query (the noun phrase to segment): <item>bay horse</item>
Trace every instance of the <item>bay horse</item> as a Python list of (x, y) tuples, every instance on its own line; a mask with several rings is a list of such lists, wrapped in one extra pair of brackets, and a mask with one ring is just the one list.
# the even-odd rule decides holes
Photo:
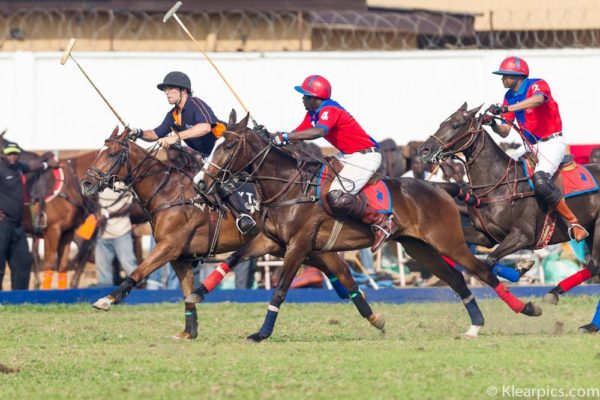
[[(34, 255), (36, 242), (35, 238), (40, 236), (44, 237), (44, 252), (42, 289), (50, 289), (54, 269), (58, 271), (58, 289), (67, 289), (67, 272), (69, 264), (69, 252), (75, 229), (83, 222), (84, 212), (84, 199), (78, 190), (79, 183), (77, 178), (65, 163), (61, 161), (59, 174), (55, 176), (55, 169), (26, 174), (27, 184), (27, 192), (32, 195), (31, 204), (23, 215), (23, 226), (26, 232), (34, 237)], [(27, 162), (41, 159), (38, 154), (21, 149), (20, 161)], [(1, 134), (0, 138), (0, 148), (4, 148), (8, 142)], [(36, 268), (34, 268), (35, 287), (39, 286), (39, 279)], [(49, 158), (53, 153), (46, 153), (42, 158)]]
[[(209, 196), (217, 185), (244, 171), (254, 178), (265, 200), (262, 205), (264, 222), (262, 236), (227, 259), (234, 264), (246, 260), (267, 249), (271, 251), (285, 248), (284, 267), (285, 272), (275, 292), (262, 328), (250, 338), (256, 341), (263, 340), (271, 335), (279, 307), (283, 302), (289, 285), (302, 261), (307, 255), (326, 248), (330, 251), (353, 250), (372, 246), (373, 234), (367, 225), (349, 220), (345, 222), (333, 244), (330, 239), (336, 221), (317, 200), (315, 177), (322, 164), (303, 162), (292, 144), (279, 149), (272, 144), (266, 132), (257, 132), (247, 127), (248, 114), (241, 122), (226, 131), (218, 142), (203, 169), (204, 190)], [(515, 312), (530, 316), (540, 315), (542, 309), (532, 303), (525, 304), (510, 293), (486, 266), (469, 252), (462, 233), (458, 209), (453, 200), (445, 191), (426, 182), (409, 178), (403, 178), (396, 181), (386, 181), (393, 198), (393, 218), (400, 229), (390, 238), (401, 243), (409, 255), (428, 267), (430, 271), (450, 285), (464, 301), (471, 316), (475, 332), (483, 325), (483, 319), (477, 307), (477, 318), (471, 314), (475, 301), (460, 272), (449, 267), (444, 260), (444, 256), (460, 264), (496, 290), (499, 295)], [(235, 119), (236, 112), (232, 111), (230, 119)]]
[[(193, 289), (192, 260), (203, 256), (233, 251), (260, 239), (261, 234), (257, 237), (242, 236), (236, 226), (235, 220), (229, 212), (222, 214), (223, 218), (216, 217), (221, 211), (212, 211), (213, 207), (196, 192), (193, 183), (193, 173), (162, 162), (153, 155), (155, 151), (147, 151), (126, 138), (129, 130), (120, 133), (116, 127), (98, 154), (81, 185), (82, 194), (89, 196), (120, 181), (134, 192), (151, 221), (156, 246), (144, 260), (118, 288), (94, 303), (94, 307), (107, 311), (126, 297), (135, 286), (151, 273), (169, 261), (180, 281), (184, 298), (188, 298)], [(380, 314), (372, 312), (363, 295), (352, 297), (356, 283), (352, 277), (344, 260), (336, 253), (306, 254), (310, 264), (319, 268), (330, 277), (334, 274), (348, 291), (362, 316), (378, 329), (383, 330), (384, 320)], [(177, 339), (192, 339), (198, 336), (197, 312), (195, 302), (185, 300), (185, 329), (173, 337)], [(230, 269), (223, 263), (203, 282), (202, 287), (212, 290)], [(257, 257), (266, 254), (281, 255), (281, 246), (270, 246), (256, 253)], [(282, 274), (290, 274), (284, 266)], [(215, 226), (220, 223), (220, 230)], [(344, 293), (337, 292), (342, 297)]]
[[(473, 204), (468, 207), (470, 219), (473, 225), (464, 229), (464, 235), (468, 242), (478, 244), (489, 248), (499, 244), (487, 257), (486, 264), (491, 268), (495, 266), (501, 258), (522, 249), (535, 249), (546, 245), (570, 241), (567, 224), (562, 218), (557, 218), (554, 230), (549, 232), (547, 222), (551, 215), (546, 204), (536, 198), (527, 181), (520, 161), (515, 161), (500, 148), (482, 126), (483, 115), (476, 115), (482, 106), (469, 110), (465, 102), (461, 107), (442, 123), (438, 129), (421, 147), (419, 152), (425, 161), (436, 163), (460, 153), (464, 155), (464, 163), (472, 192), (479, 201), (479, 205)], [(600, 268), (600, 193), (597, 191), (566, 199), (567, 204), (575, 212), (581, 223), (590, 234), (586, 239), (586, 243), (591, 253), (586, 268), (561, 283), (544, 297), (544, 302), (556, 304), (558, 295), (597, 274)], [(596, 181), (600, 181), (600, 164), (591, 164), (586, 166)], [(458, 193), (458, 187), (447, 186), (448, 190), (454, 194)]]

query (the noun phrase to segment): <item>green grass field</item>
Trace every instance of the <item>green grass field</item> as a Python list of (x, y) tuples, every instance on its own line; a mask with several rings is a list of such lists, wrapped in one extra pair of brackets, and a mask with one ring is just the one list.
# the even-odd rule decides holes
[(464, 340), (461, 335), (469, 326), (468, 317), (460, 302), (399, 305), (373, 304), (373, 309), (384, 313), (387, 319), (386, 334), (382, 335), (361, 318), (351, 304), (283, 304), (273, 338), (260, 344), (246, 343), (245, 337), (259, 328), (266, 309), (265, 304), (236, 304), (228, 303), (199, 305), (200, 335), (196, 341), (174, 342), (169, 337), (183, 328), (183, 305), (116, 306), (108, 313), (97, 311), (88, 305), (0, 306), (0, 363), (21, 370), (17, 373), (0, 374), (0, 399), (57, 398), (80, 399), (112, 398), (127, 399), (254, 399), (490, 399), (485, 390), (493, 384), (501, 392), (494, 398), (502, 398), (502, 385), (514, 385), (519, 388), (600, 388), (600, 335), (580, 335), (576, 329), (591, 319), (598, 298), (563, 298), (557, 308), (545, 305), (543, 317), (535, 319), (515, 314), (499, 301), (479, 301), (486, 318), (486, 325), (477, 340)]

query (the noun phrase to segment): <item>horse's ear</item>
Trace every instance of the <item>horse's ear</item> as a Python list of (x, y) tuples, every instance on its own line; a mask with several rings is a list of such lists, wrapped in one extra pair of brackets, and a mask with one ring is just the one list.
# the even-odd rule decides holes
[(237, 120), (237, 117), (235, 109), (232, 108), (231, 112), (230, 113), (228, 124), (228, 127), (233, 127), (235, 124)]
[(248, 122), (250, 117), (250, 113), (248, 112), (244, 118), (239, 122), (238, 126), (243, 129), (247, 128)]
[(474, 116), (480, 110), (483, 105), (482, 103), (481, 105), (470, 110), (466, 113), (470, 116)]
[(8, 129), (9, 128), (5, 128), (0, 134), (0, 138), (4, 138), (2, 137), (7, 133)]
[(467, 107), (467, 102), (464, 102), (461, 106), (457, 111), (458, 112), (466, 111), (468, 106)]
[(116, 137), (118, 133), (118, 126), (115, 126), (115, 127), (110, 137), (111, 139)]

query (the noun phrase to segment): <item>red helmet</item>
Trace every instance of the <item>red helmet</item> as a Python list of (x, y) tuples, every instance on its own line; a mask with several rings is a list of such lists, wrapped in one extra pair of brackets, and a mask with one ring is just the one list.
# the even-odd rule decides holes
[(317, 97), (323, 99), (329, 99), (331, 96), (331, 86), (328, 80), (321, 76), (317, 75), (311, 75), (305, 79), (301, 86), (295, 86), (295, 90), (305, 95)]
[(504, 75), (523, 76), (527, 77), (529, 74), (529, 69), (527, 63), (521, 58), (512, 56), (503, 60), (500, 65), (499, 70), (493, 72), (493, 74)]

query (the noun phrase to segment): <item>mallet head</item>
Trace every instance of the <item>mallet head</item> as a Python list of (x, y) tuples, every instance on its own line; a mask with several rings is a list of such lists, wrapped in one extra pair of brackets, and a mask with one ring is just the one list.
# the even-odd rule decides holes
[(70, 41), (63, 54), (60, 61), (61, 64), (64, 65), (68, 59), (73, 48), (75, 44), (76, 40), (75, 38), (71, 38)]
[(182, 5), (182, 1), (178, 1), (165, 15), (163, 19), (163, 23), (166, 23), (178, 10)]

